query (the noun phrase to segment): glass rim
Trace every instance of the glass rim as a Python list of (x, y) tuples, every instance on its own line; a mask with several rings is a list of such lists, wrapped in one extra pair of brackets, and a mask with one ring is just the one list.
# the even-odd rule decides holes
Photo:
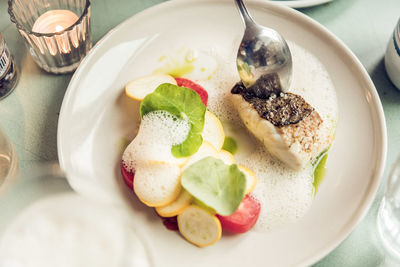
[(385, 190), (385, 193), (390, 186), (393, 178), (399, 171), (400, 173), (400, 155), (398, 155), (394, 162), (389, 171), (389, 174), (387, 178), (385, 183), (385, 187), (384, 192)]
[(89, 11), (90, 3), (91, 5), (90, 0), (85, 0), (85, 5), (84, 9), (82, 13), (76, 22), (61, 31), (56, 32), (52, 33), (41, 33), (26, 29), (25, 27), (19, 24), (14, 14), (13, 9), (13, 5), (15, 1), (16, 0), (8, 0), (8, 12), (10, 16), (10, 20), (16, 25), (17, 29), (22, 31), (30, 35), (33, 35), (37, 37), (43, 37), (43, 36), (47, 37), (51, 37), (57, 35), (61, 35), (68, 31), (72, 30), (75, 26), (80, 24), (85, 16), (87, 16)]

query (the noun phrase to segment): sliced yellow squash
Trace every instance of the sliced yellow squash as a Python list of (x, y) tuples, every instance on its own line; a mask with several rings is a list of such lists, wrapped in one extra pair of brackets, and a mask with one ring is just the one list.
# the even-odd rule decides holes
[(179, 214), (177, 218), (179, 230), (185, 239), (199, 247), (203, 247), (212, 245), (220, 239), (222, 232), (221, 226), (220, 222), (217, 217), (205, 210), (195, 205), (191, 205), (186, 208), (183, 212)]
[(205, 114), (204, 129), (203, 127), (202, 135), (203, 139), (211, 144), (219, 151), (222, 147), (224, 142), (225, 136), (224, 130), (222, 125), (220, 121), (214, 114), (207, 110)]
[(170, 83), (175, 85), (177, 84), (175, 80), (172, 76), (164, 74), (153, 74), (151, 75), (147, 75), (133, 80), (128, 83), (125, 88), (126, 95), (131, 98), (139, 101), (143, 100), (145, 96), (151, 93), (160, 85), (164, 83)]
[(218, 154), (218, 158), (222, 160), (225, 164), (230, 165), (234, 163), (235, 161), (234, 156), (229, 152), (225, 150), (221, 150)]
[(175, 200), (171, 203), (165, 206), (157, 207), (155, 209), (158, 214), (163, 217), (172, 217), (177, 215), (181, 213), (185, 208), (191, 204), (193, 198), (187, 191), (183, 189), (177, 199)]
[(238, 165), (239, 170), (243, 172), (245, 174), (246, 180), (246, 187), (245, 194), (247, 194), (251, 192), (254, 188), (256, 186), (257, 180), (255, 173), (253, 171), (242, 165)]
[(179, 166), (170, 163), (150, 161), (148, 164), (144, 164), (135, 169), (134, 186), (134, 190), (139, 199), (148, 206), (153, 207), (163, 206), (167, 205), (176, 199), (181, 190), (180, 178), (181, 172)]
[(204, 140), (202, 144), (196, 153), (189, 157), (189, 159), (185, 164), (182, 169), (184, 170), (192, 164), (206, 157), (211, 156), (217, 158), (218, 158), (218, 152), (215, 147), (208, 142)]

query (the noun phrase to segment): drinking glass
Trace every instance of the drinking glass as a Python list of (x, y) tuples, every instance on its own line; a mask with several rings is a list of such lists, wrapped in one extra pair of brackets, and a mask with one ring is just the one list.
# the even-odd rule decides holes
[[(16, 26), (21, 35), (25, 40), (29, 51), (37, 65), (48, 72), (58, 74), (71, 72), (75, 70), (84, 56), (85, 56), (92, 46), (92, 40), (90, 26), (90, 0), (60, 0), (56, 1), (46, 0), (9, 0), (8, 5), (8, 12), (12, 21)], [(42, 27), (34, 28), (35, 22), (39, 22)], [(70, 24), (62, 24), (68, 22), (69, 20)]]
[(400, 259), (400, 156), (396, 161), (392, 168), (391, 172), (386, 184), (385, 193), (380, 205), (377, 220), (377, 226), (379, 234), (382, 240), (385, 247), (390, 253)]
[(0, 194), (11, 182), (11, 181), (15, 179), (17, 175), (17, 157), (13, 146), (10, 141), (0, 127)]
[(18, 69), (15, 61), (13, 56), (8, 48), (7, 44), (6, 44), (1, 32), (0, 33), (0, 100), (4, 98), (11, 93), (16, 86), (19, 77), (18, 73)]

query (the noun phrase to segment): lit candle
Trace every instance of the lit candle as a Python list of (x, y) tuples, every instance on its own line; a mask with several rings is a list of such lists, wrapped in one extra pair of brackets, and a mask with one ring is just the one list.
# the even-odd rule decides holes
[[(74, 24), (79, 18), (75, 13), (69, 10), (50, 10), (41, 15), (35, 22), (31, 31), (44, 34), (50, 34), (60, 32)], [(68, 39), (68, 36), (64, 35), (56, 35), (55, 37), (57, 45), (52, 42), (50, 38), (45, 40), (48, 46), (51, 54), (55, 55), (59, 49), (61, 53), (69, 53), (71, 50)], [(72, 44), (76, 47), (79, 45), (78, 38), (75, 31), (71, 33)]]

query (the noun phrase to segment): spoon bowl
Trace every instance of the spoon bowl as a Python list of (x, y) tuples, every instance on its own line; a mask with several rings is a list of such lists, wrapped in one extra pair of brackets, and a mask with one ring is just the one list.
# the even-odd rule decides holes
[[(244, 35), (238, 50), (236, 63), (239, 75), (245, 87), (249, 89), (262, 76), (276, 73), (279, 78), (282, 91), (287, 91), (290, 86), (292, 78), (292, 59), (290, 50), (284, 38), (279, 33), (272, 29), (258, 25), (252, 18), (248, 12), (242, 0), (235, 0), (239, 11), (245, 25), (245, 30)], [(254, 92), (259, 98), (263, 92)]]

